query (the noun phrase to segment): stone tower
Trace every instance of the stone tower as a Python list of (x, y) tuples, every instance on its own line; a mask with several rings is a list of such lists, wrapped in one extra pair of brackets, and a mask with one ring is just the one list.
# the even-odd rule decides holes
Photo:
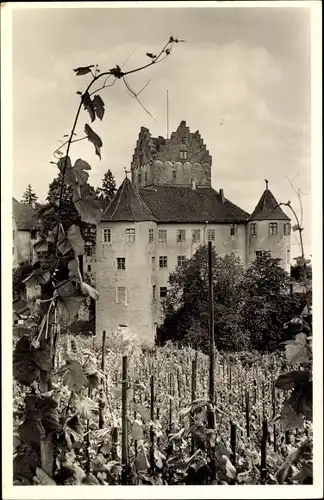
[(290, 219), (282, 210), (277, 201), (271, 192), (268, 187), (268, 181), (266, 181), (266, 188), (253, 212), (248, 218), (247, 231), (247, 264), (250, 265), (254, 259), (264, 251), (270, 251), (272, 257), (281, 259), (281, 266), (288, 272), (290, 272), (290, 250), (291, 228)]
[(144, 341), (153, 342), (155, 334), (155, 326), (152, 314), (152, 259), (151, 254), (152, 250), (148, 244), (148, 236), (156, 227), (156, 219), (136, 191), (130, 180), (126, 177), (102, 217), (100, 229), (97, 234), (97, 288), (100, 293), (96, 308), (96, 336), (99, 340), (104, 329), (107, 333), (107, 338), (119, 336), (125, 339), (134, 338)]
[(194, 184), (198, 187), (211, 187), (211, 171), (212, 159), (204, 143), (198, 130), (194, 133), (190, 132), (189, 128), (183, 120), (176, 131), (172, 133), (170, 138), (166, 139), (160, 136), (157, 138), (152, 137), (148, 129), (144, 127), (141, 128), (131, 163), (132, 183), (139, 189), (149, 186), (161, 185), (184, 186), (190, 186)]

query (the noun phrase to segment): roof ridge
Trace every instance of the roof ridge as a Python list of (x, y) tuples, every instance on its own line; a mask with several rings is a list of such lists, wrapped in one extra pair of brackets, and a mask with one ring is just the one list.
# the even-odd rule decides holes
[(126, 178), (127, 178), (126, 176), (123, 182), (120, 190), (119, 191), (119, 197), (117, 201), (116, 206), (111, 216), (111, 219), (115, 214), (116, 212), (118, 207), (120, 206), (120, 202), (123, 192), (125, 186)]

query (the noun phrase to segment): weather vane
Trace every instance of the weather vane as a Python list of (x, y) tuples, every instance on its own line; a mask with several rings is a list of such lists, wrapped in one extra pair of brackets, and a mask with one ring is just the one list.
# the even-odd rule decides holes
[(128, 174), (131, 173), (131, 169), (129, 172), (126, 167), (124, 169), (126, 178)]

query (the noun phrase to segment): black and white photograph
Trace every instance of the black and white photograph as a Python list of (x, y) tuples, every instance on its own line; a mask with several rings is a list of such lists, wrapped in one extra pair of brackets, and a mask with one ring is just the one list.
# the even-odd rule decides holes
[(63, 498), (320, 498), (323, 486), (322, 311), (321, 2), (154, 2), (1, 2), (2, 222), (2, 313), (3, 495), (4, 500)]

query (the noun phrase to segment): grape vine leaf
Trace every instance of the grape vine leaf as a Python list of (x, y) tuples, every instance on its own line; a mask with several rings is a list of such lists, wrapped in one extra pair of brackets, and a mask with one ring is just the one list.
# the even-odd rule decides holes
[(83, 387), (86, 385), (87, 381), (82, 368), (81, 364), (76, 360), (66, 360), (66, 364), (63, 368), (58, 370), (58, 374), (62, 372), (62, 380), (63, 384), (67, 386), (71, 390), (79, 391)]
[(309, 381), (310, 377), (310, 372), (306, 371), (296, 371), (298, 370), (283, 374), (279, 376), (276, 382), (276, 388), (287, 391), (294, 388), (297, 386), (303, 385)]
[(142, 424), (137, 420), (135, 420), (132, 426), (132, 428), (130, 436), (133, 439), (137, 441), (145, 439), (144, 438), (144, 434)]
[(48, 232), (47, 241), (48, 241), (54, 244), (57, 242), (57, 248), (58, 250), (63, 256), (67, 254), (71, 249), (72, 248), (69, 242), (66, 237), (62, 224), (59, 224), (59, 226), (56, 225), (53, 229), (53, 230)]
[(105, 112), (105, 105), (102, 99), (99, 95), (95, 95), (93, 99), (93, 104), (95, 112), (97, 116), (100, 120), (102, 120)]
[(90, 116), (91, 122), (95, 121), (96, 116), (94, 104), (91, 98), (89, 93), (86, 91), (83, 95), (82, 100), (84, 107), (85, 110), (88, 111), (88, 112)]
[(280, 467), (275, 475), (275, 477), (279, 484), (283, 484), (288, 477), (291, 470), (291, 466), (298, 461), (305, 452), (309, 451), (310, 447), (309, 440), (306, 438), (301, 444), (298, 448), (294, 448), (290, 453), (283, 463)]
[(58, 160), (57, 166), (63, 175), (65, 166), (65, 174), (64, 179), (65, 183), (72, 186), (77, 185), (82, 185), (86, 183), (89, 177), (89, 175), (86, 171), (91, 169), (90, 165), (85, 161), (81, 159), (77, 159), (73, 167), (71, 161), (70, 157), (63, 157)]
[(298, 333), (293, 341), (286, 341), (286, 355), (287, 363), (292, 365), (302, 363), (310, 360), (312, 356), (312, 351), (307, 339), (306, 333)]
[(90, 193), (88, 183), (80, 186), (73, 186), (73, 192), (72, 199), (75, 206), (82, 220), (89, 223), (97, 226), (100, 222), (101, 218), (101, 213), (99, 205)]
[(226, 475), (229, 479), (235, 479), (236, 474), (236, 470), (234, 466), (232, 464), (230, 460), (227, 455), (223, 455), (222, 457), (225, 463), (225, 467)]
[(38, 467), (36, 469), (36, 477), (40, 485), (56, 485), (56, 482), (42, 469)]
[(96, 134), (88, 124), (85, 124), (85, 126), (84, 130), (87, 137), (89, 141), (93, 143), (95, 148), (96, 155), (101, 159), (101, 153), (100, 149), (103, 145), (101, 138)]
[(67, 282), (63, 284), (59, 283), (56, 291), (57, 293), (57, 308), (59, 315), (63, 320), (69, 324), (73, 323), (78, 312), (80, 307), (81, 302), (84, 300), (84, 296), (79, 294), (76, 288), (71, 281), (67, 281)]
[(77, 256), (83, 255), (85, 251), (84, 248), (84, 242), (83, 238), (81, 234), (80, 227), (74, 224), (69, 227), (69, 228), (67, 232), (67, 239), (75, 254)]
[(282, 428), (284, 431), (289, 430), (294, 430), (294, 429), (303, 427), (303, 419), (302, 415), (298, 414), (288, 401), (286, 400), (284, 403), (281, 413), (280, 418), (280, 424)]
[(73, 70), (76, 74), (76, 76), (81, 76), (86, 74), (91, 73), (91, 69), (95, 66), (93, 65), (88, 65), (90, 66), (80, 67), (79, 67)]
[(50, 275), (49, 271), (45, 270), (40, 269), (42, 268), (37, 268), (26, 278), (21, 283), (25, 283), (27, 287), (32, 287), (38, 285), (43, 285), (47, 283), (50, 279)]
[(144, 471), (148, 469), (149, 465), (149, 463), (146, 452), (143, 442), (138, 442), (138, 453), (136, 458), (135, 459), (135, 465), (137, 470), (140, 471)]
[(98, 406), (96, 402), (94, 402), (91, 398), (84, 396), (85, 397), (80, 397), (76, 400), (75, 405), (76, 412), (77, 412), (80, 417), (87, 419), (89, 419), (93, 417), (93, 412), (97, 410)]
[(97, 300), (99, 297), (99, 293), (92, 287), (88, 284), (84, 282), (81, 282), (81, 290), (83, 294), (91, 297), (92, 299)]
[(78, 184), (81, 185), (86, 184), (89, 178), (89, 174), (85, 171), (90, 170), (91, 170), (91, 166), (85, 161), (79, 158), (76, 161), (73, 168), (75, 174), (77, 178)]
[(160, 469), (164, 468), (163, 467), (163, 461), (167, 459), (166, 458), (164, 454), (156, 447), (154, 449), (154, 453), (155, 465)]
[(39, 444), (41, 440), (45, 438), (45, 430), (43, 426), (40, 418), (34, 418), (31, 416), (26, 416), (24, 422), (20, 425), (18, 429), (19, 433), (19, 438), (23, 441), (29, 443), (35, 443)]

